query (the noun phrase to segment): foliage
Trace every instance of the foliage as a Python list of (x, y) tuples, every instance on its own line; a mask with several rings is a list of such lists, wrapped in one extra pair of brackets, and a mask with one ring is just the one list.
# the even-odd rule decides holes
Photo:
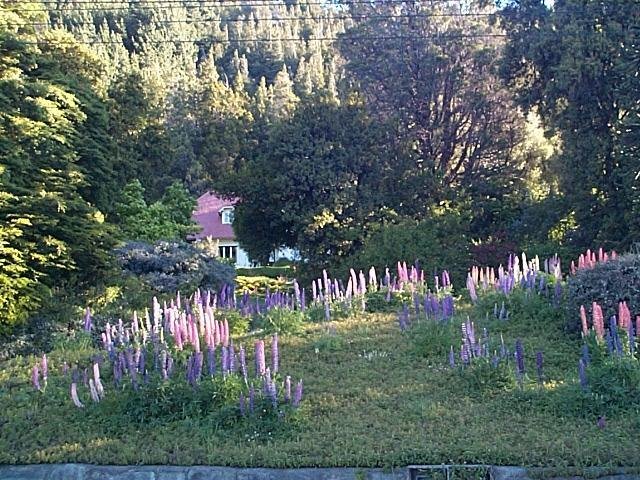
[[(604, 408), (577, 385), (576, 368), (582, 342), (563, 336), (561, 322), (548, 318), (546, 310), (524, 318), (516, 308), (508, 322), (485, 319), (485, 310), (475, 306), (466, 310), (480, 327), (487, 326), (493, 336), (503, 335), (510, 346), (523, 331), (527, 366), (534, 366), (533, 352), (539, 349), (545, 351), (546, 386), (525, 384), (524, 390), (492, 384), (482, 372), (450, 370), (441, 349), (416, 351), (416, 346), (430, 341), (427, 333), (420, 335), (421, 323), (402, 334), (391, 316), (383, 314), (367, 315), (332, 324), (333, 333), (327, 332), (327, 324), (310, 324), (302, 336), (282, 336), (280, 341), (288, 369), (297, 377), (304, 376), (309, 392), (299, 412), (301, 420), (245, 419), (231, 423), (228, 416), (214, 414), (182, 417), (182, 408), (164, 412), (157, 421), (131, 423), (130, 416), (109, 411), (108, 402), (81, 412), (70, 403), (68, 388), (58, 390), (52, 382), (44, 395), (36, 394), (28, 384), (29, 369), (34, 360), (16, 358), (2, 363), (0, 405), (9, 422), (0, 425), (0, 461), (21, 463), (36, 462), (91, 461), (103, 464), (218, 464), (286, 468), (311, 464), (315, 454), (299, 448), (300, 442), (322, 449), (325, 466), (384, 467), (448, 463), (515, 464), (529, 466), (572, 465), (579, 471), (595, 465), (623, 464), (637, 467), (640, 456), (636, 440), (638, 423), (628, 412), (635, 407)], [(54, 351), (50, 354), (51, 369), (57, 373), (66, 356)], [(89, 447), (107, 438), (115, 445), (98, 449)], [(597, 420), (606, 414), (606, 428), (598, 429)], [(518, 442), (522, 430), (527, 430), (527, 443)], [(69, 442), (88, 448), (68, 449)], [(458, 316), (451, 325), (458, 325), (462, 318)], [(335, 443), (335, 431), (343, 441)], [(453, 327), (451, 339), (459, 338)]]
[(591, 312), (592, 303), (596, 302), (602, 306), (605, 319), (618, 314), (618, 305), (620, 301), (625, 301), (632, 312), (640, 313), (640, 255), (629, 254), (604, 262), (599, 262), (591, 268), (580, 269), (573, 275), (568, 278), (567, 285), (566, 317), (568, 328), (574, 331), (578, 331), (581, 325), (580, 314), (580, 307), (584, 306), (587, 312)]
[(297, 247), (303, 257), (314, 266), (325, 264), (329, 257), (338, 262), (354, 254), (362, 243), (368, 226), (378, 218), (385, 199), (385, 190), (381, 183), (385, 160), (377, 155), (376, 135), (380, 128), (371, 123), (360, 106), (347, 104), (342, 106), (322, 102), (298, 108), (292, 117), (274, 127), (266, 140), (240, 170), (221, 187), (225, 192), (241, 199), (236, 208), (237, 215), (234, 227), (239, 240), (246, 248), (251, 257), (265, 262), (274, 250), (282, 246)]
[(235, 336), (243, 335), (250, 331), (251, 323), (251, 318), (243, 314), (239, 311), (231, 309), (221, 309), (217, 311), (217, 318), (221, 321), (227, 321), (231, 334)]
[(293, 275), (294, 271), (290, 266), (284, 265), (286, 266), (267, 266), (252, 268), (237, 268), (236, 270), (238, 277), (267, 277), (277, 279), (281, 277), (290, 279)]
[(166, 190), (161, 200), (147, 205), (144, 199), (144, 189), (139, 180), (134, 180), (126, 185), (123, 191), (121, 200), (116, 206), (120, 226), (122, 230), (122, 235), (124, 239), (152, 242), (160, 240), (181, 240), (196, 231), (197, 227), (191, 216), (196, 204), (195, 200), (191, 197), (186, 189), (178, 182), (172, 183)]
[(290, 284), (281, 277), (255, 276), (236, 276), (236, 282), (237, 290), (241, 293), (246, 292), (263, 295), (268, 291), (272, 292), (289, 290)]
[[(496, 30), (487, 22), (446, 14), (455, 13), (457, 6), (446, 4), (406, 4), (401, 9), (410, 21), (382, 23), (376, 20), (382, 16), (397, 14), (394, 4), (353, 4), (353, 12), (364, 17), (348, 33), (355, 36), (386, 37), (378, 42), (353, 41), (346, 34), (337, 45), (345, 59), (347, 72), (367, 100), (367, 106), (373, 117), (388, 124), (394, 135), (390, 140), (402, 154), (393, 166), (396, 178), (401, 179), (403, 189), (395, 192), (402, 214), (422, 217), (425, 207), (449, 199), (450, 186), (457, 193), (478, 191), (477, 198), (502, 200), (519, 181), (522, 158), (515, 154), (517, 145), (522, 142), (523, 119), (512, 107), (510, 94), (498, 78), (498, 44), (489, 38)], [(482, 8), (482, 2), (469, 2), (469, 8)], [(475, 37), (471, 44), (465, 37)]]
[(224, 285), (229, 285), (234, 282), (235, 272), (232, 266), (221, 263), (217, 259), (206, 254), (195, 246), (185, 243), (172, 243), (159, 241), (153, 244), (134, 242), (128, 243), (116, 251), (119, 262), (125, 272), (138, 276), (158, 292), (175, 292), (179, 290), (193, 290), (197, 288), (211, 289), (217, 291)]
[(273, 307), (258, 315), (255, 319), (254, 326), (262, 329), (267, 333), (272, 333), (291, 334), (299, 332), (302, 328), (306, 318), (305, 313), (301, 311), (283, 307)]
[(448, 268), (451, 270), (454, 285), (463, 285), (469, 261), (469, 250), (470, 244), (463, 216), (456, 212), (450, 211), (440, 215), (435, 214), (431, 217), (419, 222), (405, 221), (395, 224), (384, 224), (370, 234), (365, 241), (362, 249), (357, 258), (357, 264), (362, 267), (375, 266), (377, 271), (383, 272), (386, 267), (394, 269), (398, 261), (406, 261), (418, 264), (425, 272), (428, 282), (435, 275)]
[[(51, 35), (52, 45), (42, 49), (32, 44), (33, 37), (5, 26), (3, 22), (14, 24), (22, 19), (0, 5), (0, 186), (0, 216), (3, 220), (0, 230), (0, 309), (3, 313), (0, 324), (2, 330), (25, 320), (28, 313), (37, 309), (54, 286), (67, 283), (76, 285), (99, 279), (109, 264), (107, 253), (113, 244), (111, 232), (102, 215), (90, 202), (105, 204), (87, 193), (103, 196), (111, 194), (94, 183), (93, 169), (108, 170), (106, 150), (96, 151), (88, 166), (86, 143), (101, 142), (106, 135), (105, 124), (93, 124), (94, 116), (104, 110), (104, 101), (91, 87), (88, 71), (79, 66), (98, 62), (96, 58), (66, 35)], [(65, 65), (73, 54), (78, 64), (78, 69), (66, 70)], [(53, 47), (59, 40), (69, 43), (68, 49)]]
[(632, 151), (634, 112), (638, 103), (628, 95), (627, 84), (634, 81), (629, 66), (633, 70), (633, 53), (637, 48), (638, 17), (628, 15), (637, 6), (633, 0), (623, 0), (611, 3), (587, 2), (580, 0), (566, 0), (554, 3), (553, 7), (536, 0), (519, 0), (507, 4), (503, 11), (504, 25), (509, 38), (502, 64), (503, 74), (515, 91), (520, 105), (539, 114), (549, 135), (558, 134), (561, 146), (550, 165), (557, 179), (564, 201), (556, 204), (554, 210), (559, 207), (563, 217), (574, 216), (575, 226), (565, 235), (567, 240), (582, 248), (598, 243), (607, 248), (627, 248), (639, 234), (633, 212), (637, 193), (634, 185), (638, 172), (637, 156)]

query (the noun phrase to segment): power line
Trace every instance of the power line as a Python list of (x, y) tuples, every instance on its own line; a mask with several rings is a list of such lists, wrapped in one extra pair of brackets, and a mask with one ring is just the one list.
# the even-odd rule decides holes
[[(147, 43), (189, 43), (193, 44), (202, 43), (228, 43), (232, 44), (237, 43), (288, 41), (296, 42), (350, 40), (352, 41), (375, 40), (438, 40), (488, 38), (503, 38), (507, 36), (506, 34), (457, 34), (453, 35), (449, 34), (445, 35), (437, 35), (419, 36), (413, 35), (405, 36), (401, 35), (379, 36), (365, 36), (345, 35), (337, 37), (297, 38), (265, 38), (221, 39), (177, 39), (151, 40)], [(60, 45), (81, 43), (93, 45), (106, 44), (122, 44), (122, 41), (89, 41), (79, 39), (75, 41), (61, 41), (57, 40), (53, 41), (44, 39), (37, 41), (26, 41), (21, 43), (37, 45), (41, 44), (50, 45)]]
[[(331, 20), (381, 19), (412, 18), (448, 18), (489, 17), (493, 15), (489, 13), (464, 13), (456, 14), (436, 13), (426, 14), (399, 14), (377, 15), (364, 15), (360, 14), (331, 17)], [(174, 24), (179, 23), (196, 24), (217, 21), (224, 23), (246, 22), (253, 21), (271, 21), (278, 22), (293, 21), (318, 20), (325, 17), (303, 16), (293, 17), (265, 17), (218, 19), (182, 19), (154, 20), (153, 24)], [(21, 23), (10, 23), (4, 25), (11, 26), (28, 26), (33, 27), (50, 26), (52, 22), (25, 22)]]
[[(172, 6), (183, 7), (190, 9), (202, 8), (248, 6), (283, 6), (288, 8), (292, 5), (287, 5), (284, 1), (274, 0), (257, 0), (253, 2), (250, 0), (241, 0), (243, 4), (233, 5), (240, 0), (202, 0), (202, 3), (197, 0), (148, 0), (145, 5), (135, 6), (138, 11), (152, 10), (156, 6), (161, 6), (164, 8), (171, 8)], [(116, 6), (111, 2), (97, 0), (96, 2), (86, 1), (79, 2), (69, 5), (61, 5), (51, 2), (40, 2), (46, 5), (52, 5), (48, 8), (18, 9), (12, 9), (13, 12), (39, 12), (52, 13), (56, 11), (62, 12), (103, 11), (118, 11), (131, 9), (131, 5)], [(303, 6), (344, 7), (354, 4), (371, 4), (371, 0), (351, 0), (347, 3), (332, 4), (324, 1), (314, 0), (296, 5)], [(386, 0), (386, 4), (406, 4), (406, 0)], [(431, 0), (429, 1), (440, 3), (450, 3), (457, 0)], [(91, 5), (91, 7), (75, 8), (77, 4), (84, 5)], [(193, 2), (199, 2), (197, 3), (189, 4)]]

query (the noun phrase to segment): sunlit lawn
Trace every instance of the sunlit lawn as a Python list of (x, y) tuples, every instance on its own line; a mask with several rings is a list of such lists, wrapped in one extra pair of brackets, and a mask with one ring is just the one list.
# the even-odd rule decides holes
[[(327, 324), (310, 324), (301, 335), (281, 337), (282, 368), (295, 379), (304, 378), (305, 394), (299, 416), (284, 422), (259, 423), (245, 419), (231, 428), (212, 417), (138, 423), (89, 405), (81, 410), (72, 405), (65, 382), (55, 377), (63, 360), (88, 353), (54, 351), (49, 355), (54, 375), (45, 394), (36, 394), (29, 383), (29, 370), (34, 358), (16, 358), (2, 364), (0, 372), (0, 463), (83, 462), (110, 464), (200, 464), (276, 467), (313, 466), (404, 466), (410, 464), (477, 463), (541, 466), (640, 465), (639, 423), (637, 411), (609, 416), (604, 429), (597, 426), (597, 415), (577, 412), (562, 392), (573, 381), (580, 350), (580, 340), (567, 338), (558, 319), (531, 318), (515, 313), (509, 321), (488, 320), (479, 310), (466, 312), (476, 317), (477, 326), (487, 326), (493, 339), (504, 333), (506, 343), (512, 347), (516, 337), (523, 338), (529, 377), (521, 391), (515, 382), (504, 378), (495, 379), (481, 369), (451, 370), (446, 359), (449, 345), (459, 346), (461, 314), (446, 326), (424, 321), (401, 333), (394, 314), (367, 314), (355, 319)], [(545, 352), (545, 386), (537, 386), (534, 357), (536, 349)]]

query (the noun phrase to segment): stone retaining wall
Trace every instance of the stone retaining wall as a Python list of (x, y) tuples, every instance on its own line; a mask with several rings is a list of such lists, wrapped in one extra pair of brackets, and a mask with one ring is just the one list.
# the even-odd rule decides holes
[[(378, 469), (336, 468), (268, 469), (258, 468), (240, 468), (196, 466), (192, 467), (168, 466), (103, 466), (80, 464), (46, 464), (17, 466), (0, 465), (0, 480), (281, 480), (412, 480), (418, 471), (422, 472), (418, 478), (430, 478), (429, 471), (440, 472), (433, 478), (449, 478), (451, 469), (468, 468), (468, 466), (413, 466), (390, 471)], [(516, 467), (477, 466), (488, 470), (491, 480), (531, 480), (543, 478), (559, 480), (577, 480), (585, 477), (554, 476), (549, 469), (528, 469)], [(640, 474), (619, 472), (612, 474), (610, 470), (591, 468), (585, 474), (589, 479), (610, 480), (640, 480)]]

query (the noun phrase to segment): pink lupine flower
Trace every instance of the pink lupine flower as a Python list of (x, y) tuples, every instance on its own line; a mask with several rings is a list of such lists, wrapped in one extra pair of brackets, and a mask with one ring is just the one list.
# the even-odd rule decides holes
[(295, 407), (298, 407), (301, 401), (303, 393), (303, 383), (301, 379), (296, 386), (295, 391), (293, 397), (292, 405)]
[(34, 387), (37, 391), (40, 391), (41, 389), (39, 378), (40, 377), (39, 368), (38, 364), (35, 364), (32, 369), (32, 373), (31, 377), (32, 379), (32, 383)]
[(597, 338), (601, 340), (604, 338), (604, 319), (602, 310), (600, 306), (594, 301), (592, 307), (593, 324), (596, 334)]
[(41, 362), (41, 366), (43, 381), (46, 387), (46, 385), (48, 377), (48, 361), (45, 353), (43, 356)]
[(266, 371), (265, 355), (264, 344), (264, 340), (257, 340), (255, 346), (256, 375), (260, 376), (264, 375)]
[(85, 407), (79, 399), (77, 391), (77, 386), (75, 382), (71, 382), (71, 396), (72, 400), (76, 407), (81, 408)]
[(272, 366), (272, 370), (274, 374), (278, 372), (279, 366), (279, 355), (278, 340), (278, 336), (276, 333), (272, 338), (271, 346)]
[(580, 310), (580, 314), (582, 326), (583, 335), (585, 336), (588, 335), (588, 325), (586, 311), (584, 305), (581, 305)]
[(626, 301), (621, 301), (623, 302), (619, 302), (618, 311), (618, 320), (621, 327), (626, 329), (631, 322), (631, 314)]

